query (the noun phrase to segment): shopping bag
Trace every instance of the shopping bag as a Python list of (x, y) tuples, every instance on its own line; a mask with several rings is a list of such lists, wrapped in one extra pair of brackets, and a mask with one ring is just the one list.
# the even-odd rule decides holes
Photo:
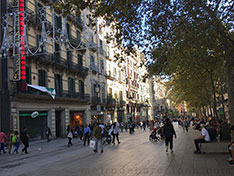
[(91, 140), (90, 143), (89, 147), (95, 150), (96, 145), (96, 141), (95, 140)]

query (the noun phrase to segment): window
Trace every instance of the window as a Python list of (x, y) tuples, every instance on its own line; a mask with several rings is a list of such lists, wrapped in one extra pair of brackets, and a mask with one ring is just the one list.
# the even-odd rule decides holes
[(46, 14), (46, 10), (43, 8), (42, 4), (41, 4), (37, 2), (35, 2), (35, 7), (36, 17), (36, 21), (39, 22), (39, 19), (43, 20), (47, 20), (45, 19), (43, 18), (47, 16), (42, 15), (42, 14)]
[(76, 37), (79, 43), (81, 40), (81, 35), (80, 31), (77, 30), (76, 33)]
[(79, 92), (81, 96), (84, 96), (85, 92), (84, 87), (84, 82), (81, 80), (79, 80)]
[(90, 65), (95, 65), (95, 61), (94, 56), (90, 56)]
[(70, 28), (70, 24), (66, 23), (66, 27), (68, 38), (69, 40), (71, 37), (71, 33), (70, 30), (71, 32)]
[(26, 66), (26, 83), (31, 84), (31, 67), (30, 66)]
[(62, 17), (60, 16), (55, 16), (55, 27), (58, 29), (62, 29)]
[[(39, 34), (36, 35), (37, 45), (37, 49), (39, 47), (41, 39), (41, 35)], [(44, 44), (41, 44), (39, 51), (40, 52), (42, 53), (45, 52), (46, 49), (45, 48)]]
[(38, 74), (39, 79), (38, 80), (38, 84), (39, 86), (43, 86), (46, 87), (47, 85), (47, 72), (44, 70), (39, 70), (39, 76)]
[(78, 55), (78, 66), (81, 67), (83, 66), (83, 56), (79, 54)]
[(68, 80), (68, 92), (70, 93), (74, 93), (75, 91), (75, 80), (73, 78), (69, 77)]
[(119, 81), (123, 80), (122, 79), (121, 74), (121, 70), (119, 70)]
[(102, 89), (102, 103), (105, 103), (105, 86), (103, 86)]
[(104, 61), (102, 60), (101, 59), (100, 64), (101, 74), (104, 75)]
[(123, 99), (123, 94), (121, 90), (119, 93), (119, 100), (122, 101)]
[(99, 40), (100, 46), (100, 54), (104, 55), (103, 44), (102, 40)]
[(72, 52), (69, 50), (67, 50), (67, 59), (68, 63), (71, 63), (72, 61)]
[(55, 74), (54, 79), (55, 79), (54, 83), (55, 81), (55, 88), (56, 92), (58, 95), (62, 95), (63, 93), (62, 78), (62, 76), (58, 74)]
[(55, 55), (54, 53), (55, 59), (56, 61), (60, 61), (60, 45), (57, 43), (55, 43)]
[(90, 32), (90, 42), (94, 42), (94, 38), (93, 33)]

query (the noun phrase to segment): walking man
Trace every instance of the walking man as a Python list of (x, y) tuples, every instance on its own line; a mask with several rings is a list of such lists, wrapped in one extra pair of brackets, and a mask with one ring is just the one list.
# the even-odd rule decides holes
[(23, 147), (22, 152), (25, 152), (25, 154), (28, 154), (27, 148), (29, 147), (29, 135), (27, 131), (27, 128), (25, 127), (24, 126), (23, 131), (20, 136), (20, 138), (24, 146), (24, 149)]
[(98, 125), (97, 125), (94, 130), (93, 136), (94, 136), (96, 143), (95, 149), (94, 152), (97, 152), (98, 147), (98, 143), (100, 143), (101, 154), (102, 152), (103, 154), (103, 148), (102, 133), (102, 128)]
[(89, 127), (90, 126), (85, 125), (84, 128), (84, 145), (83, 143), (84, 147), (86, 144), (86, 140), (88, 140), (88, 146), (90, 142), (90, 139), (91, 131)]
[(46, 131), (47, 142), (50, 142), (50, 136), (52, 136), (52, 134), (50, 128), (48, 127)]

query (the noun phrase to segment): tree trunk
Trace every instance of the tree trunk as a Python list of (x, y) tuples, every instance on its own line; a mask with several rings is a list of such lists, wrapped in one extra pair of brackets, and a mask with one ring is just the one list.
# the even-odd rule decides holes
[(229, 107), (228, 105), (229, 113), (229, 118), (232, 124), (233, 122), (234, 124), (234, 57), (233, 59), (231, 55), (229, 55), (229, 57), (226, 61), (227, 80), (227, 87), (228, 97), (228, 101)]
[(210, 77), (211, 81), (211, 85), (213, 92), (213, 109), (215, 120), (218, 120), (218, 116), (216, 107), (217, 107), (216, 95), (216, 91), (215, 84), (212, 74), (212, 73), (209, 72)]
[(221, 90), (222, 102), (223, 114), (223, 118), (226, 119), (225, 109), (224, 100), (224, 92), (225, 94), (223, 86), (224, 85), (221, 80)]

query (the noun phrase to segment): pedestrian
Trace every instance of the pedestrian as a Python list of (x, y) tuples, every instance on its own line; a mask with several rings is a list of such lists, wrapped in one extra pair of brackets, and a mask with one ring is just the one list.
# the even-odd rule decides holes
[(69, 147), (73, 145), (72, 143), (73, 135), (73, 131), (70, 127), (70, 125), (68, 125), (67, 130), (68, 134), (67, 132), (68, 144), (67, 146)]
[(201, 131), (202, 136), (194, 140), (195, 145), (196, 149), (196, 151), (194, 151), (194, 154), (199, 154), (201, 153), (200, 148), (199, 144), (200, 145), (202, 143), (206, 143), (210, 142), (210, 137), (207, 129), (205, 128), (208, 127), (209, 123), (207, 122), (203, 127)]
[(119, 132), (119, 126), (115, 121), (114, 124), (112, 125), (113, 137), (113, 141), (112, 142), (115, 146), (115, 136), (117, 139), (118, 144), (120, 144), (119, 137), (118, 138)]
[(2, 131), (4, 130), (1, 130), (0, 135), (0, 155), (2, 150), (4, 154), (6, 153), (5, 148), (4, 148), (6, 136), (4, 132)]
[(143, 125), (142, 125), (145, 132), (146, 127), (146, 123), (147, 122), (143, 121)]
[(28, 154), (28, 151), (27, 150), (29, 146), (29, 137), (30, 139), (28, 132), (27, 133), (27, 129), (28, 128), (24, 127), (22, 132), (20, 136), (20, 140), (21, 140), (24, 146), (24, 149), (23, 147), (22, 152), (25, 152), (25, 154)]
[(12, 138), (12, 143), (15, 147), (14, 151), (12, 152), (15, 153), (15, 151), (18, 155), (18, 150), (20, 145), (20, 141), (18, 131), (15, 131), (15, 132)]
[(45, 133), (47, 138), (47, 142), (50, 142), (50, 136), (52, 136), (52, 134), (50, 128), (48, 127)]
[(9, 154), (11, 154), (12, 144), (12, 138), (14, 135), (13, 131), (11, 130), (7, 135), (7, 139), (6, 137), (7, 141), (8, 153)]
[(190, 122), (188, 118), (186, 118), (184, 122), (185, 126), (186, 132), (188, 132), (188, 127), (189, 129)]
[(133, 125), (131, 121), (129, 124), (129, 134), (132, 134), (133, 132)]
[(98, 143), (100, 143), (101, 154), (102, 152), (103, 154), (103, 145), (102, 136), (101, 131), (102, 133), (102, 128), (98, 125), (97, 125), (94, 130), (93, 135), (95, 139), (96, 143), (95, 148), (96, 149), (92, 151), (97, 152), (98, 150)]
[(173, 135), (174, 135), (176, 139), (176, 134), (172, 123), (171, 122), (169, 118), (166, 118), (165, 123), (163, 127), (163, 133), (165, 137), (166, 152), (168, 152), (168, 145), (170, 142), (170, 149), (172, 153), (173, 151)]
[(83, 143), (84, 147), (86, 144), (86, 140), (88, 140), (88, 146), (90, 142), (90, 139), (91, 131), (89, 126), (85, 125), (84, 128), (84, 145)]

